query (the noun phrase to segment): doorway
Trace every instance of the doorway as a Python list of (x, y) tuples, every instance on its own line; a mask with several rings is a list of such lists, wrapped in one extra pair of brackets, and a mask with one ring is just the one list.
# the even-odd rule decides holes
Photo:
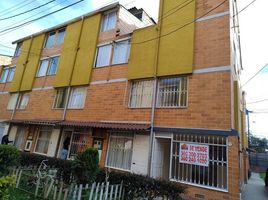
[(170, 161), (170, 157), (171, 139), (169, 138), (155, 138), (154, 141), (154, 146), (152, 164), (152, 177), (155, 178), (167, 180), (169, 180)]

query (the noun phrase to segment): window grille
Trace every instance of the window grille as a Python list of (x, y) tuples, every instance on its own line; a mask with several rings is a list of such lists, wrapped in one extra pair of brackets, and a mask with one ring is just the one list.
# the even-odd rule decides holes
[(121, 169), (130, 170), (131, 168), (131, 164), (133, 148), (133, 134), (131, 133), (111, 133), (110, 138), (108, 153), (107, 163), (107, 167), (117, 168)]
[(69, 158), (72, 158), (79, 153), (80, 153), (86, 150), (90, 145), (90, 136), (89, 132), (73, 132), (71, 143), (70, 149)]
[(152, 105), (153, 87), (154, 81), (152, 80), (148, 80), (144, 81), (136, 81), (132, 83), (130, 97), (130, 107), (134, 108), (139, 107), (151, 107)]
[(164, 78), (159, 80), (158, 87), (158, 91), (157, 106), (160, 107), (183, 107), (187, 106), (187, 77), (176, 77), (172, 78)]
[[(202, 136), (186, 134), (174, 134), (173, 139), (172, 159), (171, 166), (171, 180), (181, 182), (217, 189), (226, 191), (228, 188), (228, 183), (227, 175), (228, 169), (227, 150), (227, 138), (222, 136)], [(209, 166), (204, 166), (188, 164), (179, 162), (180, 144), (182, 142), (194, 143), (200, 145), (204, 144), (209, 146)]]

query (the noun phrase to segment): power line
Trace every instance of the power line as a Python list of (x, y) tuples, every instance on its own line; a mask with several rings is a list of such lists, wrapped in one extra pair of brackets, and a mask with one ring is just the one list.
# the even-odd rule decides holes
[(14, 6), (12, 7), (14, 8), (10, 7), (10, 9), (7, 9), (3, 12), (2, 13), (0, 16), (4, 16), (9, 13), (12, 12), (13, 12), (20, 9), (21, 8), (22, 8), (34, 2), (35, 2), (35, 0), (31, 0), (29, 1), (31, 2), (27, 2), (30, 0), (27, 0), (25, 1), (20, 3)]
[(9, 28), (8, 28), (4, 30), (0, 31), (0, 33), (7, 32), (5, 31), (16, 29), (14, 28), (19, 28), (32, 23), (36, 21), (46, 17), (48, 16), (56, 13), (63, 10), (75, 5), (85, 0), (80, 0), (74, 3), (70, 4), (69, 5), (57, 10), (44, 15), (29, 21), (23, 23), (19, 25)]
[(263, 102), (268, 101), (268, 99), (261, 99), (263, 100), (259, 100), (247, 103), (245, 104), (253, 104)]
[(258, 0), (254, 0), (252, 1), (239, 11), (237, 14), (233, 15), (233, 17), (237, 16), (238, 15), (245, 10), (255, 2)]
[(247, 84), (254, 78), (263, 70), (267, 67), (268, 67), (268, 63), (266, 64), (258, 71), (250, 78), (241, 86), (243, 87)]
[(57, 0), (52, 0), (43, 4), (28, 10), (17, 14), (15, 15), (3, 18), (0, 19), (0, 21), (7, 20), (5, 19), (10, 19), (16, 17), (30, 12), (45, 6)]

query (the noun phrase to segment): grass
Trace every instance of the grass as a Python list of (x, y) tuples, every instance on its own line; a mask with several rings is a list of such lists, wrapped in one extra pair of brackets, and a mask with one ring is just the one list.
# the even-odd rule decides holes
[(266, 173), (264, 172), (260, 172), (259, 174), (261, 178), (265, 181), (265, 179)]
[(34, 196), (28, 193), (18, 189), (14, 188), (13, 188), (11, 189), (10, 190), (10, 200), (24, 200), (37, 199), (35, 198), (34, 197)]

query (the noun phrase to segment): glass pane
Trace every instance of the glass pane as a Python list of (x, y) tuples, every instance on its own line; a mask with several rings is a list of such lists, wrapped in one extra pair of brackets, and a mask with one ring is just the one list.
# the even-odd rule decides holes
[(55, 101), (54, 108), (64, 108), (66, 103), (67, 95), (67, 89), (63, 88), (65, 89), (58, 89), (57, 92)]
[(117, 42), (115, 45), (113, 57), (113, 64), (116, 64), (127, 63), (129, 58), (130, 42), (130, 40), (126, 40), (126, 41)]
[(13, 68), (10, 68), (8, 77), (7, 82), (11, 82), (13, 79), (15, 71), (15, 67), (11, 67)]
[(60, 45), (64, 42), (65, 30), (66, 29), (62, 29), (58, 31), (57, 40), (57, 44)]
[(103, 18), (102, 25), (102, 32), (104, 32), (109, 30), (115, 28), (116, 24), (116, 20), (117, 16), (116, 17), (116, 12), (110, 12), (112, 13), (105, 14)]
[(69, 103), (68, 108), (83, 108), (84, 106), (85, 99), (85, 95), (86, 91), (84, 87), (82, 88), (75, 88), (72, 90)]
[(9, 69), (3, 69), (0, 80), (0, 83), (5, 83), (7, 80), (8, 75), (9, 71)]
[(55, 37), (56, 33), (54, 32), (52, 32), (47, 35), (47, 39), (45, 44), (45, 48), (49, 48), (53, 46), (54, 46), (55, 42)]
[(110, 60), (111, 54), (112, 45), (107, 45), (99, 47), (98, 48), (96, 63), (96, 67), (107, 66), (110, 64)]
[(39, 153), (46, 154), (47, 154), (48, 149), (51, 135), (51, 133), (53, 131), (49, 130), (43, 130), (41, 129), (39, 133), (39, 136), (38, 137), (35, 151)]
[(47, 75), (55, 75), (56, 74), (59, 58), (60, 57), (53, 57), (52, 59), (51, 57), (50, 64), (50, 65)]
[(23, 94), (20, 101), (19, 105), (19, 109), (25, 109), (27, 107), (29, 99), (29, 94), (27, 93), (25, 94)]
[(17, 57), (21, 54), (21, 51), (22, 43), (18, 43), (15, 51), (14, 56)]
[(7, 106), (8, 111), (9, 110), (13, 110), (15, 108), (18, 96), (18, 93), (13, 93), (15, 94), (11, 94), (8, 105)]
[(46, 60), (41, 60), (40, 66), (39, 69), (37, 76), (38, 77), (45, 76), (46, 74), (49, 61), (48, 59), (44, 59)]
[(132, 87), (130, 101), (130, 107), (151, 107), (152, 102), (153, 88), (153, 81), (151, 80), (147, 80), (149, 81), (137, 81), (132, 84)]
[(14, 142), (14, 144), (18, 149), (22, 150), (23, 147), (22, 147), (24, 139), (24, 137), (25, 129), (22, 127), (18, 127), (16, 135)]

